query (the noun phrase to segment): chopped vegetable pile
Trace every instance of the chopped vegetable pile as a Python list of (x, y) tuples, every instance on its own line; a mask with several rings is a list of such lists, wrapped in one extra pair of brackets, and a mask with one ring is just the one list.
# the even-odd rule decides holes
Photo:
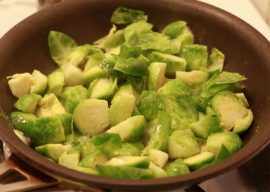
[[(18, 135), (36, 149), (39, 153), (64, 166), (88, 174), (128, 179), (156, 178), (181, 175), (216, 164), (235, 153), (242, 147), (243, 143), (238, 134), (247, 130), (253, 121), (253, 114), (250, 109), (241, 84), (247, 78), (237, 73), (223, 71), (225, 56), (219, 49), (213, 48), (208, 52), (207, 46), (194, 43), (194, 35), (187, 25), (186, 21), (179, 20), (169, 24), (160, 32), (153, 31), (153, 24), (147, 22), (148, 16), (142, 11), (119, 7), (113, 12), (111, 19), (113, 26), (107, 35), (91, 44), (79, 45), (68, 35), (57, 31), (50, 31), (48, 38), (48, 43), (51, 56), (58, 68), (47, 75), (38, 70), (28, 73), (15, 74), (8, 77), (8, 83), (12, 93), (18, 99), (14, 105), (18, 110), (9, 115)], [(120, 25), (118, 29), (114, 24)]]

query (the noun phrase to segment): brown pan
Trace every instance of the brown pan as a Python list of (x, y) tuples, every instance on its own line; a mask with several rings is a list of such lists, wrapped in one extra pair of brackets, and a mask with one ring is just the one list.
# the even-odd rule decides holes
[[(18, 158), (26, 164), (57, 179), (58, 182), (66, 181), (81, 185), (91, 186), (96, 188), (111, 189), (126, 191), (150, 191), (174, 189), (198, 183), (237, 167), (251, 159), (268, 145), (270, 138), (270, 43), (253, 28), (241, 20), (219, 9), (193, 0), (83, 0), (63, 2), (42, 10), (17, 25), (0, 40), (0, 107), (2, 115), (0, 122), (0, 136)], [(16, 73), (30, 71), (37, 69), (47, 73), (56, 67), (50, 57), (46, 39), (50, 30), (57, 30), (66, 33), (75, 39), (79, 44), (90, 43), (106, 34), (111, 26), (109, 21), (111, 13), (119, 4), (132, 8), (143, 9), (149, 16), (149, 20), (156, 26), (155, 30), (159, 30), (168, 23), (180, 19), (187, 20), (190, 27), (195, 35), (196, 42), (208, 45), (209, 49), (216, 46), (226, 54), (225, 70), (238, 72), (245, 75), (248, 79), (245, 83), (247, 96), (254, 114), (254, 123), (247, 133), (242, 135), (245, 145), (239, 152), (226, 160), (212, 167), (197, 171), (184, 176), (171, 177), (160, 179), (132, 180), (122, 180), (84, 174), (68, 169), (48, 160), (23, 143), (13, 132), (10, 122), (4, 117), (14, 110), (13, 105), (15, 99), (11, 94), (7, 85), (6, 76)]]

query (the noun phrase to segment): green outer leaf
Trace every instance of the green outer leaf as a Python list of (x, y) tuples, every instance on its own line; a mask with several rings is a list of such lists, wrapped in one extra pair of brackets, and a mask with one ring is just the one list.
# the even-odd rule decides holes
[(111, 17), (111, 22), (115, 24), (129, 24), (138, 21), (142, 20), (145, 21), (147, 20), (147, 15), (145, 15), (143, 11), (139, 10), (131, 9), (125, 7), (119, 6), (121, 7), (116, 8), (113, 13)]
[(181, 33), (183, 29), (187, 24), (187, 22), (185, 21), (180, 21), (182, 20), (173, 22), (166, 26), (165, 27), (162, 31), (162, 33), (171, 38), (175, 38), (179, 36)]
[(120, 71), (125, 74), (136, 76), (145, 76), (149, 74), (148, 68), (145, 62), (139, 59), (135, 58), (130, 58), (126, 59), (118, 58), (114, 67), (114, 69)]
[(73, 49), (73, 48), (77, 46), (76, 42), (70, 37), (67, 35), (61, 32), (55, 31), (50, 31), (48, 38), (48, 44), (50, 51), (51, 56), (54, 61), (60, 66), (64, 63), (67, 58), (67, 57), (71, 52)]

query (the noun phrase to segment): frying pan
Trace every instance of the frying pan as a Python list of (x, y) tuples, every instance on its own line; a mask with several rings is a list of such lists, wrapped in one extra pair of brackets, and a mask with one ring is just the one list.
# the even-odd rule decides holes
[[(90, 186), (97, 188), (127, 191), (153, 191), (174, 189), (198, 183), (237, 167), (251, 159), (268, 145), (270, 138), (270, 99), (268, 95), (270, 91), (270, 43), (253, 28), (241, 20), (221, 10), (194, 0), (146, 0), (77, 0), (63, 2), (45, 9), (31, 16), (11, 29), (0, 41), (0, 107), (1, 111), (0, 126), (0, 136), (20, 161), (46, 174), (56, 178), (58, 182), (67, 182), (82, 186)], [(254, 114), (254, 121), (250, 129), (245, 133), (241, 135), (245, 145), (239, 152), (222, 162), (212, 167), (196, 171), (184, 176), (169, 177), (160, 179), (130, 180), (108, 178), (83, 174), (61, 166), (43, 157), (21, 141), (14, 133), (7, 117), (14, 109), (13, 104), (16, 100), (11, 94), (7, 85), (6, 76), (16, 73), (20, 73), (37, 69), (45, 73), (52, 71), (56, 66), (50, 58), (47, 42), (47, 38), (49, 30), (57, 30), (66, 33), (75, 39), (79, 44), (90, 43), (106, 34), (111, 26), (109, 21), (111, 13), (119, 5), (143, 10), (149, 15), (149, 19), (154, 25), (156, 30), (160, 30), (167, 24), (176, 20), (186, 20), (194, 34), (197, 43), (206, 44), (209, 48), (218, 47), (226, 56), (225, 70), (239, 72), (247, 77), (245, 92), (250, 102), (250, 106)], [(8, 161), (13, 163), (11, 167), (16, 165), (12, 159)]]

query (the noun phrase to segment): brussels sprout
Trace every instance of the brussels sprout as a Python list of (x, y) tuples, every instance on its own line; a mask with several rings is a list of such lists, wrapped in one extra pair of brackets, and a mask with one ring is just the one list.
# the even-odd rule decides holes
[(33, 93), (31, 93), (20, 97), (14, 105), (16, 108), (24, 112), (29, 113), (34, 113), (35, 110), (37, 106), (39, 101), (41, 98), (41, 96)]
[(124, 59), (127, 59), (131, 57), (134, 58), (138, 58), (142, 53), (142, 49), (139, 47), (133, 47), (129, 46), (125, 43), (123, 44), (122, 44), (120, 48), (120, 52), (119, 56)]
[(211, 53), (209, 57), (209, 61), (208, 68), (210, 71), (214, 71), (217, 70), (222, 71), (224, 63), (225, 57), (225, 56), (221, 51), (216, 48), (212, 48)]
[(152, 170), (139, 168), (133, 167), (124, 167), (120, 166), (104, 165), (99, 165), (98, 164), (97, 169), (100, 175), (110, 177), (122, 179), (141, 179), (152, 178), (153, 176)]
[(34, 114), (21, 112), (13, 112), (10, 114), (10, 118), (12, 123), (16, 129), (22, 132), (27, 135), (29, 128), (29, 127), (33, 127), (35, 122), (37, 118)]
[(127, 80), (135, 89), (138, 93), (142, 92), (145, 88), (146, 90), (146, 77), (141, 77), (129, 76), (128, 75)]
[(27, 145), (29, 145), (30, 141), (31, 140), (27, 137), (26, 137), (24, 133), (20, 131), (14, 129), (14, 132), (18, 138), (22, 141)]
[(92, 175), (99, 175), (99, 173), (97, 172), (98, 171), (92, 168), (89, 168), (77, 166), (78, 167), (74, 167), (74, 169), (80, 172)]
[(150, 161), (149, 169), (152, 171), (154, 179), (155, 178), (160, 178), (168, 176), (167, 174), (163, 169), (151, 162)]
[[(135, 106), (136, 101), (136, 97), (134, 95), (132, 89), (132, 87), (129, 83), (129, 86), (127, 85), (123, 85), (116, 93), (113, 98), (111, 102), (111, 105), (109, 110), (109, 114), (111, 125), (113, 126), (125, 120), (131, 116)], [(125, 87), (130, 87), (130, 89), (128, 89)]]
[(64, 63), (66, 62), (67, 57), (73, 50), (77, 45), (75, 41), (72, 38), (65, 34), (60, 32), (54, 31), (50, 31), (48, 38), (48, 44), (50, 51), (51, 56), (54, 61), (60, 66)]
[(203, 71), (194, 70), (189, 72), (183, 71), (176, 71), (176, 79), (181, 80), (186, 84), (190, 86), (197, 85), (204, 82), (208, 80), (209, 75), (208, 73)]
[(71, 114), (67, 113), (63, 113), (58, 115), (59, 116), (63, 126), (64, 130), (65, 136), (67, 136), (73, 133), (73, 116)]
[(142, 139), (144, 134), (144, 130), (146, 125), (146, 122), (144, 116), (140, 115), (136, 115), (138, 116), (133, 116), (118, 124), (112, 127), (105, 132), (110, 133), (118, 133), (120, 136), (123, 142), (128, 141), (138, 141)]
[(87, 71), (88, 69), (92, 69), (91, 68), (99, 65), (105, 57), (105, 55), (102, 51), (101, 53), (97, 52), (87, 56), (87, 61), (84, 67), (84, 71)]
[(197, 154), (201, 152), (200, 146), (197, 142), (192, 132), (193, 131), (185, 130), (175, 130), (171, 135), (169, 139), (169, 146), (168, 148), (169, 156), (171, 159), (180, 158), (186, 158)]
[(127, 40), (128, 45), (133, 46), (139, 47), (143, 50), (155, 50), (159, 51), (164, 52), (171, 49), (171, 43), (170, 39), (166, 36), (160, 33), (154, 32), (144, 32), (146, 33), (141, 33), (134, 35), (128, 42)]
[[(238, 151), (242, 146), (243, 144), (241, 139), (237, 133), (231, 132), (218, 132), (220, 133), (215, 133), (210, 135), (207, 139), (207, 149), (211, 152), (217, 157), (220, 156), (220, 152), (223, 145), (223, 149), (225, 146), (226, 153), (228, 153), (228, 155), (231, 155)], [(224, 152), (224, 149), (223, 150)]]
[(183, 47), (180, 54), (186, 61), (187, 63), (187, 69), (188, 71), (195, 70), (205, 69), (207, 66), (208, 60), (208, 56), (207, 47), (203, 45), (195, 44), (190, 44), (192, 45), (187, 45), (183, 46)]
[[(134, 23), (133, 23), (127, 26), (124, 30), (124, 38), (125, 42), (132, 46), (133, 45), (134, 45), (134, 42), (139, 34), (150, 32), (153, 30), (151, 30), (153, 26), (153, 25), (144, 21), (139, 21)], [(129, 44), (131, 43), (129, 42), (133, 42), (133, 44)]]
[(157, 119), (154, 121), (153, 126), (154, 126), (151, 137), (146, 146), (142, 152), (144, 154), (149, 154), (149, 151), (152, 149), (157, 149), (163, 151), (167, 151), (168, 149), (168, 144), (169, 136), (171, 132), (171, 120), (170, 115), (166, 114), (168, 113), (163, 112), (159, 111), (161, 112), (158, 112)]
[(178, 159), (175, 160), (175, 161), (167, 163), (164, 168), (164, 169), (168, 175), (169, 176), (173, 176), (184, 175), (190, 173), (190, 171), (188, 167), (183, 161), (184, 160)]
[(48, 75), (48, 87), (47, 92), (49, 93), (53, 93), (58, 96), (61, 94), (65, 83), (64, 76), (64, 74), (62, 70), (57, 70), (55, 71), (54, 71)]
[(47, 85), (48, 80), (46, 76), (39, 71), (38, 70), (34, 70), (32, 73), (32, 86), (30, 88), (30, 93), (42, 94), (46, 91)]
[(165, 63), (158, 62), (154, 62), (150, 64), (149, 68), (148, 85), (148, 90), (158, 90), (165, 82), (165, 76), (166, 68), (167, 64)]
[(149, 157), (145, 156), (121, 156), (113, 158), (103, 164), (106, 165), (117, 166), (126, 167), (131, 167), (144, 168), (148, 168), (150, 163)]
[(83, 84), (83, 80), (82, 77), (83, 73), (81, 69), (80, 68), (75, 66), (71, 64), (65, 64), (63, 65), (62, 65), (61, 69), (63, 70), (65, 85), (68, 86), (80, 85)]
[(79, 103), (75, 109), (73, 114), (74, 122), (78, 130), (84, 135), (88, 135), (92, 136), (102, 132), (103, 131), (108, 127), (110, 123), (109, 120), (109, 111), (108, 102), (104, 100), (92, 99), (88, 99)]
[(250, 126), (253, 120), (253, 114), (251, 110), (249, 109), (246, 116), (242, 119), (236, 122), (233, 129), (233, 132), (240, 133), (246, 131)]
[(129, 24), (138, 21), (142, 20), (145, 21), (147, 20), (147, 15), (145, 15), (143, 11), (139, 10), (131, 9), (125, 7), (119, 6), (121, 7), (116, 8), (113, 13), (111, 17), (111, 22), (117, 24)]
[(76, 151), (70, 152), (71, 149), (72, 151), (72, 148), (71, 148), (67, 150), (59, 157), (58, 163), (61, 165), (71, 169), (77, 169), (79, 164), (80, 158), (80, 152), (75, 150)]
[(138, 142), (125, 142), (127, 143), (122, 143), (122, 147), (119, 152), (119, 155), (122, 156), (138, 156), (140, 155), (142, 150), (144, 147), (142, 143)]
[(68, 149), (72, 146), (68, 145), (56, 144), (46, 144), (44, 145), (40, 145), (42, 146), (35, 147), (36, 152), (37, 151), (44, 156), (45, 156), (57, 162), (58, 162), (59, 157)]
[(158, 51), (154, 51), (148, 55), (148, 59), (149, 58), (151, 62), (163, 62), (167, 64), (166, 73), (166, 74), (171, 75), (171, 76), (175, 74), (176, 71), (185, 71), (186, 67), (186, 63), (185, 59), (182, 58), (177, 56), (165, 53), (157, 52)]
[(66, 61), (62, 63), (61, 68), (64, 65), (71, 65), (77, 67), (81, 65), (85, 64), (87, 57), (88, 53), (89, 49), (88, 51), (90, 45), (81, 45), (83, 46), (78, 46), (74, 47), (72, 51), (67, 55), (66, 60)]
[(89, 168), (95, 168), (97, 164), (98, 165), (105, 163), (108, 160), (106, 156), (102, 151), (103, 150), (99, 150), (97, 149), (95, 150), (94, 151), (89, 153), (84, 157), (82, 159), (79, 163), (79, 166)]
[[(242, 121), (247, 115), (248, 117), (248, 110), (237, 96), (233, 93), (229, 91), (221, 91), (212, 98), (211, 104), (221, 122), (221, 124), (222, 128), (226, 130), (230, 130), (234, 128), (236, 124)], [(252, 121), (252, 118), (247, 118), (251, 120), (250, 121), (246, 123), (242, 129), (247, 129), (250, 125)]]
[(247, 99), (244, 93), (242, 92), (240, 93), (235, 93), (235, 94), (242, 102), (248, 109), (249, 105), (249, 104)]
[(212, 162), (215, 158), (214, 154), (210, 152), (206, 151), (204, 152), (203, 152), (199, 154), (192, 156), (188, 158), (184, 159), (184, 163), (188, 165), (191, 171), (192, 170), (196, 170), (202, 168)]
[(157, 92), (153, 91), (143, 91), (141, 95), (137, 104), (137, 108), (140, 113), (144, 116), (147, 121), (152, 120), (156, 118), (159, 111), (165, 111), (166, 107), (164, 102), (162, 98)]
[(121, 147), (122, 143), (121, 139), (119, 135), (120, 134), (110, 133), (102, 133), (104, 134), (97, 135), (91, 138), (89, 142), (94, 144), (96, 148), (102, 150), (107, 157), (110, 158), (115, 156), (118, 155), (119, 152), (118, 151)]
[(22, 73), (20, 74), (16, 74), (7, 77), (8, 81), (8, 84), (11, 91), (14, 96), (19, 98), (20, 97), (29, 93), (32, 83), (32, 75), (29, 73)]
[(122, 30), (117, 30), (116, 26), (114, 25), (113, 25), (109, 32), (106, 36), (101, 38), (93, 43), (100, 48), (102, 48), (108, 51), (120, 45), (124, 42), (124, 31)]
[(179, 20), (181, 21), (176, 21), (171, 23), (165, 27), (162, 31), (162, 33), (168, 36), (173, 39), (174, 38), (178, 37), (181, 33), (184, 28), (187, 24), (187, 22), (185, 21), (183, 21)]
[(185, 46), (185, 45), (189, 45), (194, 43), (194, 36), (192, 32), (189, 27), (185, 26), (187, 27), (184, 27), (182, 31), (181, 30), (181, 34), (175, 39), (178, 40), (180, 43), (181, 41), (181, 48)]
[(38, 145), (42, 145), (50, 143), (53, 144), (64, 142), (65, 140), (64, 127), (63, 129), (62, 123), (59, 117), (57, 116), (51, 116), (47, 117), (41, 117), (36, 120), (32, 126), (29, 126), (27, 132), (26, 130), (26, 135), (31, 139), (31, 143), (36, 146)]
[(144, 76), (148, 75), (149, 72), (146, 64), (144, 61), (138, 58), (133, 58), (131, 57), (126, 59), (120, 58), (118, 58), (115, 64), (114, 69), (128, 75), (137, 76)]
[(46, 94), (39, 102), (39, 107), (38, 105), (37, 111), (36, 113), (38, 117), (43, 117), (48, 116), (65, 113), (65, 109), (64, 108), (58, 99), (55, 95), (56, 94), (51, 93), (50, 94)]
[(199, 121), (191, 123), (190, 126), (191, 129), (196, 136), (204, 138), (207, 138), (210, 134), (221, 131), (219, 119), (215, 116), (209, 116), (202, 115), (204, 116), (200, 116)]
[(93, 81), (90, 85), (88, 91), (89, 97), (93, 99), (108, 99), (112, 98), (112, 97), (116, 91), (117, 87), (117, 78), (101, 78)]
[(88, 98), (88, 94), (87, 89), (82, 86), (71, 86), (73, 87), (68, 87), (64, 88), (64, 89), (60, 97), (60, 100), (63, 105), (65, 109), (68, 113), (73, 113), (74, 110), (77, 105), (82, 101), (87, 99)]
[(98, 66), (95, 66), (91, 68), (86, 71), (83, 72), (82, 76), (83, 82), (85, 82), (87, 84), (91, 83), (91, 82), (97, 78), (102, 78), (107, 76), (107, 72), (105, 70)]
[(180, 80), (168, 80), (158, 91), (158, 93), (164, 96), (170, 96), (168, 97), (177, 96), (186, 96), (184, 95), (190, 96), (190, 93), (188, 87)]
[(218, 74), (213, 75), (210, 79), (203, 84), (202, 87), (201, 97), (206, 98), (208, 99), (220, 91), (225, 90), (231, 90), (237, 88), (241, 88), (240, 84), (238, 83), (246, 79), (247, 78), (237, 73), (227, 72), (225, 71)]
[(152, 162), (156, 165), (162, 168), (166, 163), (167, 162), (169, 157), (168, 154), (162, 151), (155, 149), (151, 149), (149, 152), (149, 157)]

